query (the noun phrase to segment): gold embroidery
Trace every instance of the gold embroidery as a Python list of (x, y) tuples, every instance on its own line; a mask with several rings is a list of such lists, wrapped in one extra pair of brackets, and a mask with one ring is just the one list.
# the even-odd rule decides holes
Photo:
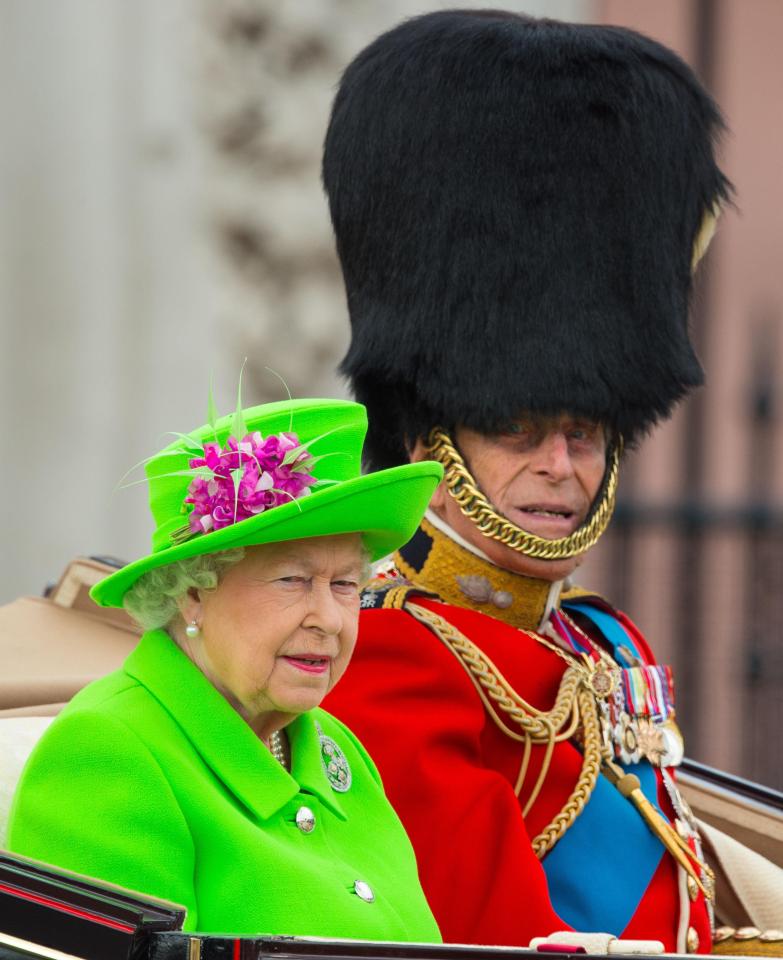
[[(438, 595), (441, 599), (456, 606), (479, 611), (515, 627), (526, 629), (537, 629), (543, 617), (551, 587), (550, 582), (507, 571), (474, 554), (451, 539), (424, 519), (420, 527), (432, 541), (432, 546), (420, 570), (415, 570), (398, 552), (394, 558), (397, 569), (408, 581)], [(494, 593), (508, 593), (512, 601), (508, 607), (498, 607), (489, 600), (482, 602), (472, 599), (460, 585), (458, 578), (475, 577), (484, 577), (491, 586)]]

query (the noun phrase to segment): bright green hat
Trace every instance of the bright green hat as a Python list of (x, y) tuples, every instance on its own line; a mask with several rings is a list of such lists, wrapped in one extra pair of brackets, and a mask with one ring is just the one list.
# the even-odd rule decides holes
[(237, 547), (348, 533), (360, 533), (373, 561), (391, 552), (411, 538), (443, 471), (439, 464), (431, 461), (405, 465), (361, 476), (361, 450), (367, 427), (366, 408), (353, 402), (315, 399), (289, 401), (248, 408), (239, 416), (221, 418), (175, 441), (145, 464), (151, 509), (156, 525), (150, 555), (131, 563), (92, 587), (91, 596), (101, 606), (121, 606), (126, 593), (146, 571), (187, 558)]

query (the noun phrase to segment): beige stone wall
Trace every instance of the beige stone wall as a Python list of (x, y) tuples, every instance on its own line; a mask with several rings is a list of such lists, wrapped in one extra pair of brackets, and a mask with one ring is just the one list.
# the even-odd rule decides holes
[(188, 0), (65, 0), (55, 3), (6, 0), (0, 7), (0, 114), (4, 138), (0, 161), (0, 430), (5, 456), (0, 479), (0, 600), (38, 591), (79, 551), (132, 557), (147, 549), (150, 529), (142, 488), (114, 489), (128, 468), (160, 447), (166, 429), (190, 429), (203, 416), (210, 368), (222, 382), (224, 357), (233, 378), (237, 361), (223, 350), (218, 328), (211, 323), (209, 263), (200, 214), (203, 195), (200, 142), (193, 132), (193, 93), (185, 47), (193, 12)]
[[(408, 0), (368, 3), (357, 0), (132, 0), (5, 0), (0, 6), (0, 111), (4, 142), (0, 158), (0, 430), (5, 456), (0, 481), (0, 602), (41, 589), (77, 553), (109, 553), (127, 559), (147, 552), (150, 528), (143, 488), (115, 489), (128, 468), (161, 447), (167, 430), (189, 430), (204, 420), (211, 373), (220, 409), (230, 410), (243, 357), (250, 358), (244, 396), (247, 403), (284, 398), (284, 386), (264, 367), (272, 367), (297, 395), (342, 393), (334, 369), (347, 341), (347, 320), (319, 173), (320, 151), (331, 99), (342, 67), (378, 32), (435, 4)], [(567, 17), (580, 14), (586, 3), (566, 0), (542, 8)]]

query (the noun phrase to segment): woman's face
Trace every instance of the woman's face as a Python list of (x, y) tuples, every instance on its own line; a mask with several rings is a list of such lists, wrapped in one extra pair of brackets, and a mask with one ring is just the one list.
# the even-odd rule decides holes
[[(360, 535), (350, 534), (245, 548), (245, 558), (227, 571), (215, 590), (192, 591), (179, 603), (184, 622), (175, 629), (180, 645), (211, 682), (263, 738), (298, 714), (317, 706), (342, 675), (354, 650), (358, 626), (359, 596), (364, 560)], [(185, 637), (184, 625), (195, 620), (201, 632), (195, 640)]]

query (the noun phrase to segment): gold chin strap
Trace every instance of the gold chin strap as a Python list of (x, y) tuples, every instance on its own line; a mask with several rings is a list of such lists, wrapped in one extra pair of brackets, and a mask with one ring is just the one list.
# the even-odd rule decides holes
[(438, 426), (429, 433), (428, 451), (444, 468), (444, 479), (448, 492), (455, 500), (464, 516), (473, 522), (484, 536), (497, 541), (528, 557), (549, 560), (567, 559), (582, 554), (593, 546), (605, 531), (614, 510), (622, 445), (621, 439), (613, 444), (608, 468), (598, 501), (583, 524), (567, 537), (552, 540), (543, 538), (522, 529), (497, 513), (479, 488), (447, 432)]

